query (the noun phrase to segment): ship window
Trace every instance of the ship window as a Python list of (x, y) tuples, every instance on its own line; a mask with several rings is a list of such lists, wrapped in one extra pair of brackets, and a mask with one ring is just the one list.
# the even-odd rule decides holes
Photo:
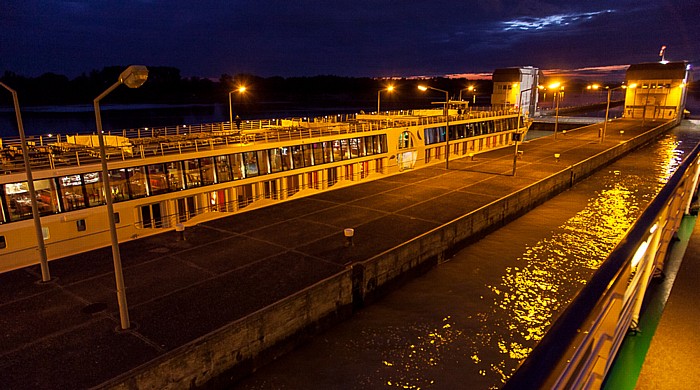
[(257, 176), (258, 172), (257, 157), (255, 151), (245, 152), (243, 153), (245, 164), (245, 171), (246, 177), (250, 177)]
[(238, 208), (243, 208), (252, 203), (254, 198), (253, 197), (252, 184), (248, 184), (242, 186), (236, 187), (236, 197), (238, 204)]
[(351, 158), (355, 158), (359, 157), (364, 156), (364, 153), (362, 145), (361, 138), (352, 138), (348, 140), (349, 142), (349, 149)]
[[(175, 191), (183, 189), (184, 187), (182, 163), (181, 161), (173, 161), (165, 164), (167, 170), (168, 178), (168, 185), (170, 190)], [(199, 180), (199, 175), (197, 174), (196, 182), (200, 181)]]
[(230, 162), (233, 174), (234, 181), (235, 180), (241, 179), (246, 177), (244, 164), (243, 157), (241, 153), (238, 153), (230, 155)]
[(330, 168), (326, 170), (327, 182), (328, 180), (328, 186), (330, 187), (337, 183), (338, 181), (337, 169), (335, 168)]
[(148, 172), (148, 181), (150, 189), (150, 194), (155, 195), (163, 193), (168, 192), (168, 183), (164, 164), (153, 164), (147, 166)]
[(87, 207), (86, 206), (81, 175), (66, 175), (68, 176), (63, 176), (58, 179), (62, 201), (63, 211), (69, 211)]
[(311, 145), (311, 146), (313, 150), (314, 160), (314, 165), (317, 165), (322, 164), (325, 162), (324, 158), (324, 154), (323, 143), (315, 143)]
[(276, 149), (269, 149), (270, 169), (271, 173), (280, 172), (283, 170), (282, 159), (282, 153), (281, 149), (274, 148)]
[(405, 131), (400, 134), (398, 148), (401, 149), (408, 148), (412, 146), (411, 143), (410, 133), (407, 131)]
[(309, 167), (313, 165), (313, 151), (311, 147), (311, 145), (302, 145), (303, 151), (304, 166)]
[(373, 155), (374, 153), (374, 146), (373, 137), (371, 136), (366, 136), (368, 137), (364, 137), (365, 151), (367, 156)]
[(341, 161), (343, 160), (343, 156), (341, 144), (339, 140), (335, 140), (333, 141), (332, 142), (332, 147), (333, 161)]
[(86, 229), (86, 224), (85, 219), (80, 219), (76, 221), (77, 231), (85, 231)]
[(214, 165), (212, 157), (200, 158), (200, 167), (202, 175), (201, 178), (202, 185), (210, 185), (215, 183), (214, 176)]
[(303, 151), (301, 144), (296, 146), (291, 146), (290, 148), (292, 155), (293, 164), (293, 168), (296, 169), (303, 168), (304, 166)]
[(291, 151), (289, 147), (282, 147), (280, 148), (279, 148), (281, 155), (281, 161), (283, 169), (284, 171), (293, 169)]
[(6, 241), (5, 236), (0, 236), (0, 249), (5, 249), (7, 245), (6, 246)]
[(260, 150), (258, 151), (257, 152), (257, 156), (259, 172), (261, 174), (266, 174), (270, 173), (269, 162), (269, 158), (268, 151), (266, 150)]
[(445, 127), (437, 127), (435, 128), (424, 128), (424, 134), (425, 144), (428, 145), (437, 143), (441, 142), (445, 142)]
[(125, 169), (118, 169), (109, 171), (109, 180), (111, 189), (111, 193), (113, 201), (116, 202), (127, 200), (130, 198), (128, 187), (128, 183)]
[(34, 184), (39, 212), (41, 215), (52, 214), (58, 212), (58, 203), (57, 192), (55, 189), (55, 181), (51, 179), (45, 179), (41, 180), (35, 180)]
[(104, 188), (103, 183), (102, 176), (101, 172), (83, 173), (83, 180), (89, 206), (96, 206), (100, 205), (105, 204), (104, 193)]
[[(183, 160), (185, 183), (187, 188), (198, 187), (202, 185), (201, 180), (201, 175), (199, 163), (199, 159), (193, 159), (189, 160)], [(171, 187), (174, 185), (171, 183)], [(179, 189), (178, 187), (174, 189)]]
[(233, 180), (233, 177), (230, 165), (229, 164), (229, 158), (228, 154), (223, 156), (216, 156), (215, 159), (216, 170), (217, 178), (217, 182), (221, 183)]
[(340, 142), (342, 150), (343, 161), (344, 160), (346, 160), (350, 158), (349, 144), (349, 140), (347, 139), (341, 139)]
[(325, 141), (327, 142), (323, 142), (323, 151), (324, 161), (327, 163), (333, 162), (333, 153), (332, 142), (330, 141)]
[(113, 214), (114, 218), (114, 222), (115, 224), (119, 224), (120, 222), (120, 216), (119, 212), (114, 212)]
[(139, 167), (126, 168), (126, 177), (128, 181), (128, 188), (131, 199), (141, 198), (147, 196), (147, 191), (146, 168), (140, 165)]

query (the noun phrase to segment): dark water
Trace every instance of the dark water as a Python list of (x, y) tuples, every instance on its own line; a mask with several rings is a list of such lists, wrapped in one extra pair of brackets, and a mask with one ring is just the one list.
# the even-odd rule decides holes
[[(228, 104), (205, 104), (198, 105), (105, 105), (100, 107), (103, 127), (106, 130), (113, 130), (198, 124), (224, 122), (229, 120)], [(22, 118), (26, 135), (59, 134), (69, 134), (95, 132), (96, 127), (95, 114), (92, 105), (82, 106), (51, 106), (22, 108)], [(371, 107), (363, 106), (351, 107), (324, 107), (309, 105), (295, 105), (287, 103), (267, 103), (253, 109), (249, 108), (239, 114), (244, 119), (262, 119), (304, 117), (314, 117), (328, 115), (356, 113), (362, 110), (371, 111)], [(12, 107), (0, 107), (0, 137), (17, 137), (17, 123)]]
[[(229, 120), (228, 104), (182, 105), (101, 105), (103, 127), (106, 130), (114, 130), (224, 122)], [(96, 130), (95, 117), (92, 105), (80, 106), (43, 106), (22, 108), (22, 117), (26, 135), (59, 134), (70, 134), (92, 132)], [(327, 115), (356, 113), (362, 110), (370, 112), (377, 108), (373, 105), (331, 106), (314, 103), (267, 102), (241, 110), (240, 114), (243, 119), (263, 119), (301, 117), (315, 117)], [(16, 118), (12, 107), (0, 107), (0, 137), (14, 137), (18, 136)], [(603, 102), (607, 96), (586, 94), (576, 95), (571, 94), (562, 101), (562, 107)], [(695, 118), (700, 118), (700, 101), (689, 95), (687, 106)], [(576, 114), (576, 116), (586, 116), (605, 117), (605, 109), (584, 114)], [(621, 107), (611, 109), (610, 118), (620, 117), (622, 111)], [(551, 103), (549, 99), (541, 101), (540, 107), (546, 107)]]

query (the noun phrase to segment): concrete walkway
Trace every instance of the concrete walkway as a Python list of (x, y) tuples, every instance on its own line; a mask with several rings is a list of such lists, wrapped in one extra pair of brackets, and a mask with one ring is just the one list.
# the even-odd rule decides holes
[[(609, 125), (605, 144), (597, 143), (598, 126), (531, 141), (523, 143), (524, 159), (518, 163), (517, 176), (511, 177), (513, 147), (478, 155), (474, 162), (468, 159), (452, 160), (449, 172), (442, 164), (314, 195), (204, 223), (187, 230), (187, 241), (177, 241), (175, 231), (122, 244), (121, 249), (131, 319), (135, 326), (127, 331), (120, 331), (110, 247), (51, 262), (52, 281), (41, 285), (38, 265), (0, 275), (0, 389), (73, 389), (97, 386), (154, 359), (166, 359), (169, 352), (232, 322), (343, 270), (347, 262), (364, 260), (587, 158), (660, 124), (647, 122), (643, 129), (639, 121), (621, 120)], [(355, 246), (349, 249), (343, 246), (342, 228), (355, 228)], [(562, 154), (558, 162), (554, 158), (554, 153)]]

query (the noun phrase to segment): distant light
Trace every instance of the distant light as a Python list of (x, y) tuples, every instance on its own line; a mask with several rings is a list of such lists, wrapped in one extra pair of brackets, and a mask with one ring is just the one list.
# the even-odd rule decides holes
[(657, 230), (658, 226), (658, 224), (654, 224), (650, 229), (650, 233), (652, 234)]
[(560, 82), (556, 82), (551, 84), (547, 87), (550, 89), (555, 89), (560, 87), (561, 85), (561, 83)]
[(637, 87), (637, 83), (633, 83), (629, 85), (628, 88), (633, 89)]

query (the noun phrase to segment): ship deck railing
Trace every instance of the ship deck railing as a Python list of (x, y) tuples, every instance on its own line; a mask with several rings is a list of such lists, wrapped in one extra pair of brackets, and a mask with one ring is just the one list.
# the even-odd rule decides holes
[[(234, 123), (224, 122), (196, 125), (189, 125), (107, 131), (104, 135), (120, 137), (125, 141), (118, 145), (106, 144), (106, 160), (128, 160), (180, 154), (234, 146), (245, 146), (253, 144), (291, 141), (337, 135), (365, 133), (398, 126), (425, 125), (444, 123), (446, 119), (444, 115), (417, 116), (412, 109), (371, 115), (383, 116), (384, 120), (369, 120), (366, 115), (351, 114), (308, 118), (250, 120), (240, 122), (240, 128)], [(55, 169), (100, 163), (100, 155), (96, 133), (88, 134), (27, 136), (27, 142), (30, 164), (33, 170)], [(0, 173), (9, 174), (25, 172), (20, 137), (0, 139)], [(512, 110), (485, 111), (474, 111), (449, 116), (450, 121), (477, 119), (515, 114)], [(75, 141), (78, 136), (92, 136), (90, 142), (80, 143)]]

